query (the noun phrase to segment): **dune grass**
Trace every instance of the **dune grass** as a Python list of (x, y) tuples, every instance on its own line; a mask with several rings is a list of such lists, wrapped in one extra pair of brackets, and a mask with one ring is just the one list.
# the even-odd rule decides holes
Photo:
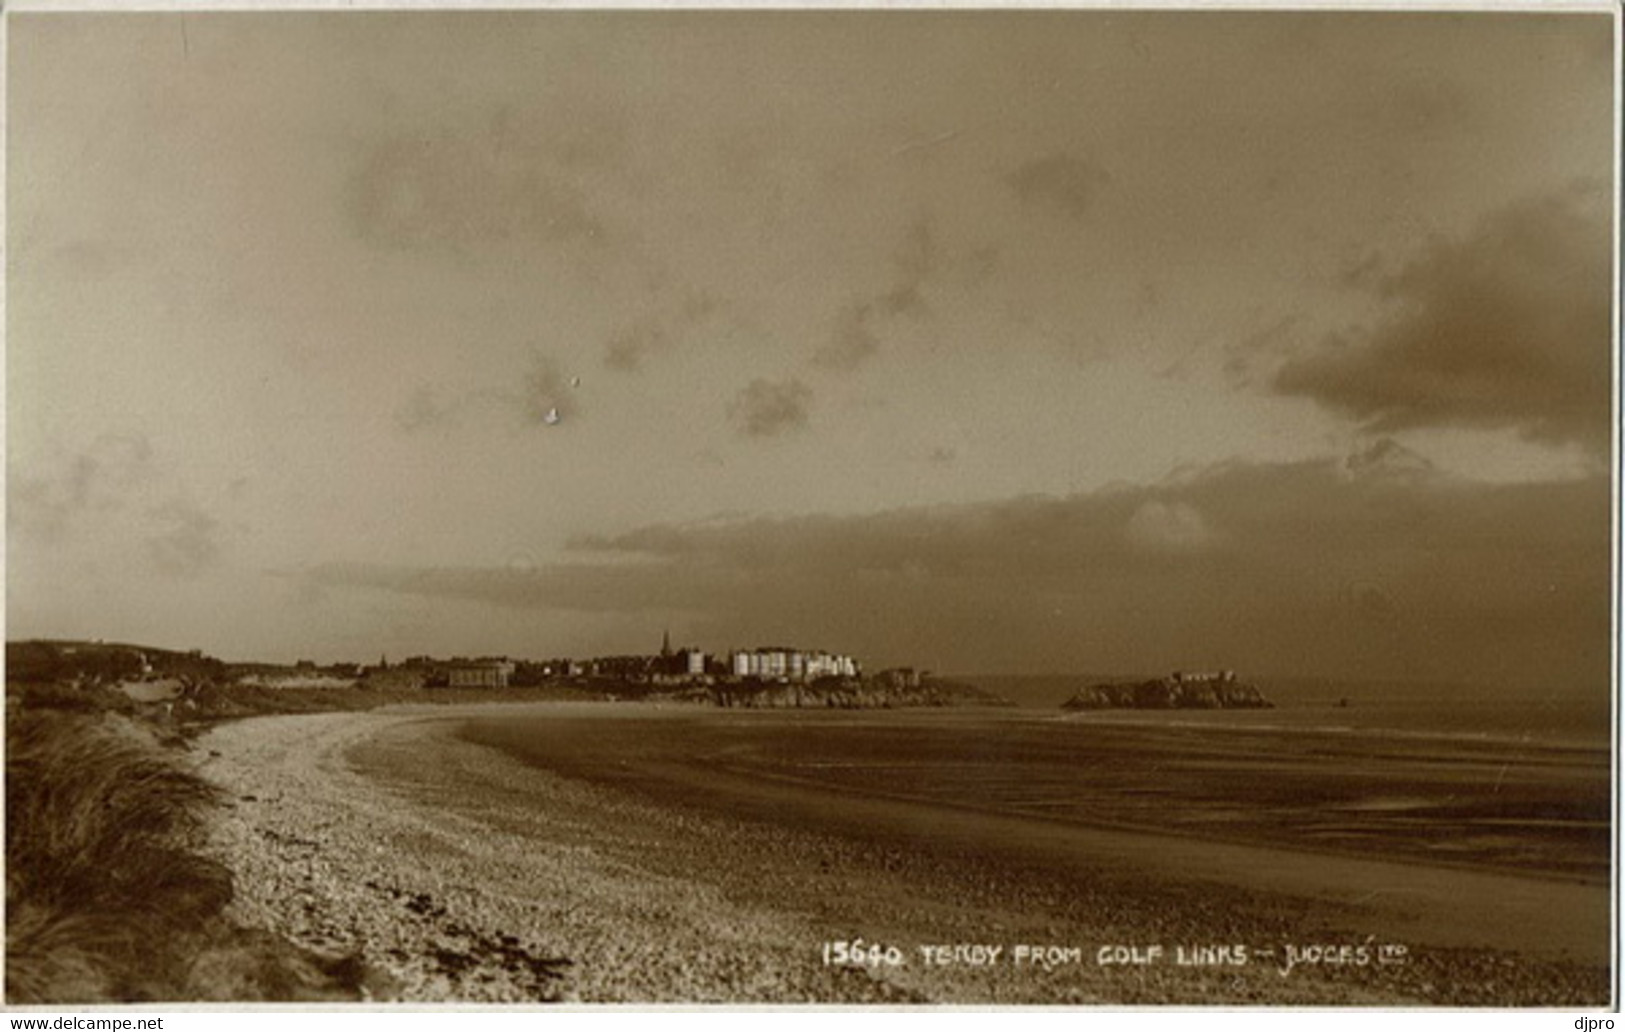
[(362, 973), (354, 959), (321, 960), (263, 935), (236, 929), (222, 914), (232, 895), (231, 873), (199, 850), (205, 822), (219, 801), (217, 789), (186, 765), (184, 755), (159, 743), (150, 730), (118, 713), (8, 706), (6, 724), (6, 1001), (10, 1003), (355, 998)]

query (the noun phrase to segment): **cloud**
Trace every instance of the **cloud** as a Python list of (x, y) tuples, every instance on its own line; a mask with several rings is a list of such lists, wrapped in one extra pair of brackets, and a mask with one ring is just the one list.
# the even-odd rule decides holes
[(1017, 168), (1006, 177), (1006, 181), (1024, 203), (1052, 206), (1073, 217), (1082, 217), (1091, 209), (1101, 189), (1111, 182), (1111, 176), (1096, 163), (1072, 154), (1061, 152), (1030, 160)]
[(605, 347), (604, 364), (610, 368), (625, 372), (635, 371), (648, 353), (662, 349), (668, 344), (669, 339), (664, 328), (651, 321), (645, 321), (618, 329), (612, 336)]
[(564, 167), (543, 149), (494, 123), (488, 132), (443, 131), (387, 139), (373, 146), (355, 167), (348, 184), (348, 211), (358, 237), (380, 246), (403, 249), (438, 247), (455, 249), (524, 239), (554, 242), (597, 236), (604, 227)]
[(317, 567), (306, 574), (330, 587), (355, 587), (509, 607), (638, 616), (673, 611), (691, 612), (712, 647), (780, 639), (853, 651), (874, 664), (911, 662), (961, 671), (1160, 670), (1211, 663), (1259, 672), (1476, 681), (1490, 694), (1512, 684), (1570, 693), (1606, 693), (1610, 658), (1610, 485), (1605, 478), (1541, 484), (1484, 485), (1418, 469), (1413, 476), (1352, 475), (1345, 459), (1285, 464), (1225, 464), (1171, 481), (1056, 498), (1026, 497), (975, 505), (902, 509), (861, 515), (718, 519), (691, 524), (661, 524), (576, 539), (564, 562), (543, 563), (521, 575), (509, 569), (422, 569), (357, 565)]
[(646, 358), (678, 344), (694, 330), (703, 325), (721, 310), (722, 302), (707, 292), (689, 292), (676, 304), (651, 313), (614, 331), (605, 346), (604, 365), (619, 372), (636, 372)]
[(811, 389), (795, 378), (775, 383), (758, 377), (745, 387), (729, 406), (729, 415), (740, 433), (749, 437), (765, 437), (778, 436), (805, 426), (812, 397)]
[[(8, 531), (39, 545), (73, 541), (79, 546), (100, 544), (121, 555), (142, 547), (154, 570), (170, 576), (193, 577), (219, 561), (221, 522), (179, 494), (159, 502), (176, 489), (174, 478), (160, 470), (151, 442), (141, 434), (104, 434), (83, 450), (69, 456), (55, 472), (44, 475), (13, 475), (8, 500)], [(240, 496), (241, 489), (234, 480), (227, 493)]]
[(441, 400), (439, 393), (430, 385), (420, 385), (395, 412), (394, 419), (397, 426), (406, 432), (414, 432), (448, 424), (454, 419), (463, 405), (462, 401), (450, 402)]
[(578, 414), (578, 406), (570, 383), (561, 371), (556, 361), (547, 355), (534, 354), (529, 368), (522, 378), (520, 393), (514, 397), (525, 422), (538, 425), (550, 424)]
[(676, 581), (663, 585), (644, 568), (604, 565), (554, 564), (528, 571), (510, 568), (414, 568), (365, 563), (328, 563), (309, 568), (298, 574), (299, 583), (319, 592), (337, 588), (363, 588), (410, 596), (481, 602), (505, 608), (544, 610), (548, 609), (600, 613), (670, 609), (689, 587)]
[(1482, 112), (1462, 86), (1447, 79), (1410, 76), (1374, 85), (1374, 89), (1358, 91), (1351, 101), (1351, 118), (1373, 123), (1379, 131), (1394, 131), (1430, 142), (1436, 142), (1440, 135), (1447, 133), (1463, 134), (1478, 131)]
[(1228, 340), (1221, 346), (1225, 357), (1221, 370), (1236, 384), (1253, 384), (1274, 376), (1280, 365), (1294, 356), (1299, 346), (1299, 333), (1302, 317), (1297, 315), (1287, 315), (1243, 332), (1238, 339)]
[(1610, 206), (1602, 188), (1577, 187), (1558, 194), (1521, 201), (1493, 213), (1461, 239), (1436, 241), (1393, 273), (1365, 270), (1362, 281), (1387, 307), (1386, 317), (1372, 328), (1347, 330), (1314, 351), (1286, 361), (1273, 378), (1272, 389), (1281, 394), (1309, 397), (1379, 433), (1415, 427), (1513, 428), (1534, 441), (1578, 442), (1599, 453), (1608, 447), (1610, 424), (1612, 266)]
[(41, 540), (56, 540), (66, 536), (86, 513), (116, 511), (125, 505), (130, 495), (154, 479), (153, 449), (147, 437), (139, 434), (105, 434), (96, 438), (85, 450), (69, 456), (60, 469), (42, 476), (13, 472), (8, 497), (8, 525), (12, 531)]
[(218, 562), (221, 550), (218, 538), (220, 523), (195, 505), (181, 499), (175, 499), (149, 511), (148, 516), (161, 527), (145, 539), (149, 557), (157, 570), (166, 575), (183, 578), (195, 577)]
[(876, 307), (871, 300), (850, 304), (838, 315), (834, 329), (828, 342), (815, 353), (813, 359), (814, 364), (826, 369), (849, 372), (858, 368), (879, 351), (880, 343), (872, 324), (875, 318)]
[(1350, 475), (1357, 477), (1375, 477), (1409, 479), (1425, 479), (1436, 475), (1437, 469), (1432, 462), (1416, 452), (1401, 445), (1389, 438), (1381, 438), (1371, 443), (1368, 447), (1350, 454), (1344, 463), (1344, 467)]
[(881, 351), (882, 334), (894, 329), (899, 320), (926, 321), (933, 313), (926, 294), (932, 285), (947, 279), (971, 284), (984, 278), (997, 258), (997, 250), (986, 245), (958, 255), (940, 243), (931, 219), (922, 216), (907, 227), (892, 256), (892, 276), (882, 289), (861, 293), (838, 311), (828, 341), (813, 354), (812, 364), (829, 371), (853, 372)]
[(503, 387), (483, 386), (451, 393), (429, 384), (419, 384), (393, 412), (393, 423), (403, 432), (409, 434), (461, 424), (473, 412), (490, 411), (517, 416), (525, 426), (553, 426), (581, 413), (576, 377), (568, 376), (555, 358), (543, 352), (531, 352), (524, 368), (513, 377), (514, 384)]
[(898, 273), (898, 284), (888, 295), (891, 310), (895, 312), (909, 311), (919, 304), (918, 287), (940, 270), (945, 260), (943, 248), (939, 242), (929, 220), (922, 218), (910, 225), (893, 259)]
[(1129, 519), (1126, 526), (1127, 539), (1135, 546), (1149, 551), (1179, 553), (1199, 550), (1209, 545), (1214, 539), (1214, 535), (1199, 511), (1187, 503), (1167, 503), (1152, 499), (1142, 504)]

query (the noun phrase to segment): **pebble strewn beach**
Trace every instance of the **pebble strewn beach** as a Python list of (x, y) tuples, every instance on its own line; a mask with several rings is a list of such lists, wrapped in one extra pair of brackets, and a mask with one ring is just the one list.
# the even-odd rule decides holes
[[(204, 772), (231, 792), (235, 804), (216, 832), (215, 847), (238, 877), (234, 917), (328, 955), (359, 954), (375, 971), (374, 997), (412, 1001), (530, 1002), (551, 1000), (723, 1002), (752, 999), (899, 1002), (912, 996), (861, 974), (806, 962), (813, 935), (789, 917), (733, 905), (710, 887), (663, 878), (607, 857), (589, 846), (553, 839), (547, 813), (503, 814), (528, 830), (500, 830), (477, 799), (466, 810), (418, 808), (351, 768), (345, 753), (380, 731), (442, 719), (411, 713), (348, 713), (260, 718), (215, 728), (198, 743), (209, 757)], [(491, 772), (465, 769), (470, 747), (413, 734), (423, 746), (408, 760), (441, 768), (447, 786), (476, 783)], [(538, 786), (550, 801), (581, 811), (599, 804), (571, 785), (558, 782)]]
[[(1404, 967), (1326, 966), (1283, 975), (1276, 964), (1099, 966), (1094, 955), (1102, 944), (1180, 944), (1285, 941), (1336, 931), (1339, 909), (1224, 887), (1065, 876), (936, 852), (908, 835), (849, 837), (644, 799), (536, 768), (456, 737), (458, 719), (503, 712), (471, 706), (466, 713), (437, 708), (257, 718), (219, 726), (198, 740), (206, 774), (227, 789), (233, 804), (214, 831), (214, 849), (236, 874), (235, 918), (330, 956), (359, 956), (371, 972), (366, 985), (375, 1000), (488, 1002), (903, 1003), (1563, 1004), (1607, 1001), (1606, 968), (1481, 950), (1437, 949), (1420, 952)], [(856, 937), (897, 947), (904, 964), (852, 967), (824, 963), (823, 943)], [(920, 946), (981, 943), (1003, 946), (999, 963), (926, 964)], [(1080, 946), (1085, 957), (1050, 968), (1010, 964), (1016, 944)]]

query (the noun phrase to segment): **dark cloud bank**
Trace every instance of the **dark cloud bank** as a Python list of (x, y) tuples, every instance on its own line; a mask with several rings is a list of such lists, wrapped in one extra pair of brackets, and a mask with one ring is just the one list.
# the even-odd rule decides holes
[(1537, 441), (1581, 443), (1597, 454), (1605, 453), (1610, 439), (1613, 275), (1608, 195), (1601, 187), (1578, 187), (1557, 195), (1522, 201), (1494, 213), (1462, 240), (1438, 240), (1395, 272), (1363, 273), (1358, 280), (1389, 304), (1389, 317), (1373, 327), (1341, 335), (1316, 352), (1289, 361), (1278, 372), (1272, 386), (1280, 393), (1310, 397), (1362, 421), (1374, 432), (1429, 426), (1512, 428)]
[(1146, 671), (1220, 664), (1254, 672), (1453, 680), (1601, 698), (1607, 689), (1610, 633), (1609, 483), (1603, 478), (1544, 484), (1494, 485), (1450, 479), (1392, 443), (1382, 442), (1350, 460), (1274, 465), (1231, 464), (1156, 485), (947, 508), (904, 509), (851, 517), (815, 516), (650, 526), (619, 535), (583, 537), (572, 545), (576, 560), (530, 570), (410, 568), (335, 563), (306, 571), (313, 582), (515, 607), (629, 615), (699, 614), (693, 631), (712, 647), (785, 639), (851, 650), (873, 662), (908, 662), (961, 671)]

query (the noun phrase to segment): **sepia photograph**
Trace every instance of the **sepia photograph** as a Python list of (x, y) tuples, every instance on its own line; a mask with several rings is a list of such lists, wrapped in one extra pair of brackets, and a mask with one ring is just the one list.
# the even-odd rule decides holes
[(1059, 1007), (1616, 1009), (1619, 9), (1614, 2), (1536, 8), (972, 7), (13, 7), (4, 11), (5, 1006), (308, 1003), (354, 1013), (387, 1005)]

